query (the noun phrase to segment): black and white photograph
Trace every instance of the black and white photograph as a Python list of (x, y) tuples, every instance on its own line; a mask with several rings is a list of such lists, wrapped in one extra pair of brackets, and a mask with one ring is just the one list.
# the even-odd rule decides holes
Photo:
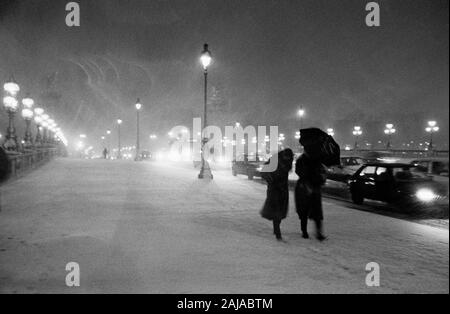
[(176, 312), (274, 311), (306, 294), (449, 294), (449, 0), (4, 0), (0, 2), (0, 294), (135, 294), (156, 295), (151, 301)]

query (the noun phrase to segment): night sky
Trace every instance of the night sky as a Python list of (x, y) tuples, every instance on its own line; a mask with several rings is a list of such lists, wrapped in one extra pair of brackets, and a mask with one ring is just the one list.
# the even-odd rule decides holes
[[(99, 138), (106, 129), (112, 129), (115, 118), (122, 117), (125, 142), (134, 143), (134, 104), (139, 96), (145, 108), (142, 114), (143, 134), (157, 133), (165, 135), (172, 126), (183, 124), (189, 126), (202, 112), (202, 69), (198, 59), (204, 42), (209, 43), (214, 60), (210, 70), (211, 123), (232, 125), (236, 120), (245, 125), (278, 125), (287, 136), (293, 136), (297, 127), (296, 111), (301, 104), (306, 108), (305, 126), (335, 127), (337, 140), (341, 143), (352, 143), (351, 131), (354, 125), (361, 125), (366, 132), (366, 139), (373, 142), (383, 138), (384, 124), (393, 122), (398, 130), (394, 143), (425, 138), (424, 128), (427, 120), (436, 119), (442, 130), (437, 138), (437, 145), (448, 150), (449, 96), (449, 2), (440, 0), (394, 0), (378, 1), (381, 7), (381, 28), (370, 28), (365, 25), (365, 6), (368, 1), (354, 0), (253, 0), (191, 0), (187, 1), (119, 0), (78, 0), (81, 7), (81, 28), (68, 28), (65, 24), (65, 6), (68, 1), (52, 0), (0, 0), (0, 78), (5, 82), (12, 73), (24, 92), (28, 92), (57, 119), (69, 138), (82, 132)], [(1, 134), (6, 127), (6, 119), (4, 111), (0, 118)]]

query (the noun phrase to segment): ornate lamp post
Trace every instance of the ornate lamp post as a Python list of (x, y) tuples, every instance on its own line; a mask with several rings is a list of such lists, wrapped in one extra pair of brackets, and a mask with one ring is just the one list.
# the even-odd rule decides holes
[(31, 132), (30, 125), (31, 127), (31, 122), (33, 119), (34, 113), (32, 109), (34, 102), (32, 98), (28, 97), (27, 97), (22, 100), (22, 103), (24, 108), (22, 111), (22, 116), (25, 121), (26, 125), (26, 129), (24, 139), (24, 148), (27, 149), (31, 149), (33, 145), (32, 133)]
[(391, 148), (391, 145), (392, 135), (396, 133), (396, 129), (395, 129), (393, 124), (387, 124), (385, 129), (384, 132), (388, 137), (388, 142), (387, 140), (386, 148), (389, 149)]
[[(212, 57), (210, 52), (208, 48), (208, 44), (204, 44), (203, 52), (200, 58), (204, 71), (204, 108), (203, 127), (203, 131), (207, 126), (207, 86), (208, 68), (212, 61)], [(206, 144), (209, 140), (205, 137), (203, 137), (202, 141), (201, 164), (201, 168), (200, 173), (198, 176), (199, 179), (204, 179), (206, 178), (213, 179), (213, 177), (209, 164), (205, 158), (205, 154)]]
[(42, 120), (41, 125), (42, 129), (42, 133), (43, 133), (42, 137), (42, 141), (43, 145), (46, 145), (48, 142), (48, 131), (49, 123), (48, 125), (49, 116), (46, 114), (44, 114), (41, 116)]
[(355, 126), (353, 132), (354, 137), (355, 135), (355, 142), (354, 149), (355, 151), (358, 147), (358, 139), (361, 135), (362, 137), (363, 132), (361, 127), (359, 126)]
[(41, 146), (42, 144), (42, 137), (41, 133), (42, 127), (41, 125), (43, 121), (42, 116), (44, 114), (44, 110), (41, 108), (35, 108), (34, 111), (34, 120), (36, 124), (37, 127), (35, 141), (35, 146)]
[(440, 130), (439, 126), (438, 126), (436, 121), (428, 121), (428, 127), (424, 130), (426, 130), (426, 132), (430, 134), (430, 140), (428, 148), (429, 151), (432, 151), (433, 149), (433, 134), (439, 131)]
[(124, 122), (120, 119), (117, 120), (118, 130), (118, 150), (117, 159), (121, 159), (122, 158), (121, 151), (121, 124)]
[(15, 97), (20, 90), (19, 84), (15, 83), (12, 78), (10, 81), (4, 84), (4, 89), (7, 95), (3, 99), (3, 103), (6, 110), (8, 114), (9, 122), (3, 145), (6, 150), (14, 151), (18, 151), (18, 146), (16, 132), (14, 125), (14, 118), (18, 108), (18, 103)]
[(136, 148), (136, 152), (135, 161), (137, 161), (141, 160), (140, 155), (140, 111), (142, 108), (142, 103), (141, 105), (140, 100), (138, 97), (136, 104), (135, 104), (137, 119), (137, 129)]

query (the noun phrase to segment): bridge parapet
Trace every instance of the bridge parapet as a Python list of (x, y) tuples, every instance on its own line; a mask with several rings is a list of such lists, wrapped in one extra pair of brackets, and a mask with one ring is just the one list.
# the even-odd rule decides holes
[(22, 152), (6, 151), (0, 148), (0, 182), (4, 181), (11, 177), (15, 177), (19, 176), (48, 162), (56, 156), (62, 155), (59, 148), (49, 147), (30, 150), (26, 150)]

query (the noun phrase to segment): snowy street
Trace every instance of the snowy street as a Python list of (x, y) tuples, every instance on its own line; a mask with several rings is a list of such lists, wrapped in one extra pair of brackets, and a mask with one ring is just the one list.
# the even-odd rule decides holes
[[(0, 187), (0, 293), (255, 293), (449, 293), (449, 230), (352, 209), (330, 199), (324, 199), (325, 231), (330, 240), (320, 243), (314, 239), (306, 240), (301, 238), (299, 222), (295, 211), (292, 191), (289, 216), (281, 225), (285, 242), (277, 242), (272, 233), (271, 223), (261, 218), (259, 213), (265, 198), (266, 186), (240, 177), (234, 177), (228, 172), (216, 170), (213, 182), (197, 180), (198, 169), (166, 163), (63, 159), (58, 159), (23, 177)], [(81, 272), (81, 287), (65, 287), (66, 265), (69, 261), (79, 263)], [(373, 261), (380, 265), (380, 287), (366, 287), (366, 265)]]

